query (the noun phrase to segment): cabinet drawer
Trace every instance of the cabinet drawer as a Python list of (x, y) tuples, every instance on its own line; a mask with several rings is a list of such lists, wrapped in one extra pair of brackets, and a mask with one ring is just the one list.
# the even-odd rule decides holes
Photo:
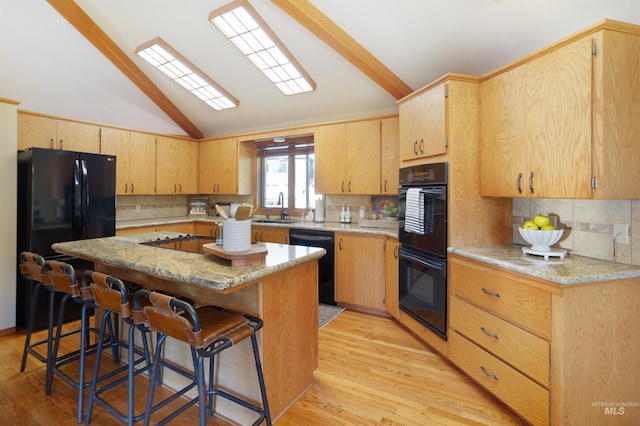
[(487, 312), (452, 296), (450, 304), (450, 315), (451, 327), (458, 332), (495, 355), (544, 386), (548, 388), (549, 384), (549, 342)]
[(481, 385), (486, 388), (507, 405), (528, 421), (535, 425), (547, 425), (549, 421), (549, 392), (545, 389), (457, 333), (453, 331), (450, 335), (449, 355), (451, 360)]
[(491, 269), (478, 265), (472, 265), (454, 258), (450, 263), (450, 277), (451, 295), (457, 295), (487, 309), (497, 315), (549, 339), (550, 339), (551, 305), (551, 294), (547, 291), (524, 284), (525, 278), (516, 280)]

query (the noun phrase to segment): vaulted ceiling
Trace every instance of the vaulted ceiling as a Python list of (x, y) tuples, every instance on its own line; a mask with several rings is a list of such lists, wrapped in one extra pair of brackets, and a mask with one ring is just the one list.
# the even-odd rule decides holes
[[(284, 97), (207, 19), (208, 14), (231, 0), (7, 0), (0, 0), (0, 97), (19, 100), (21, 109), (93, 122), (164, 133), (208, 137), (397, 112), (396, 100), (449, 72), (482, 75), (606, 18), (640, 24), (640, 0), (248, 0), (316, 82), (316, 92)], [(159, 36), (241, 101), (238, 108), (215, 112), (136, 56), (136, 46)]]

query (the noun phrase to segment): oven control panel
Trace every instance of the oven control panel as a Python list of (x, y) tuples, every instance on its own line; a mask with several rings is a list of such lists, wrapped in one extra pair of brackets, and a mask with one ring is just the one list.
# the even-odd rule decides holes
[(418, 165), (404, 168), (401, 168), (399, 174), (399, 186), (409, 186), (431, 184), (447, 184), (448, 172), (448, 163), (438, 163)]

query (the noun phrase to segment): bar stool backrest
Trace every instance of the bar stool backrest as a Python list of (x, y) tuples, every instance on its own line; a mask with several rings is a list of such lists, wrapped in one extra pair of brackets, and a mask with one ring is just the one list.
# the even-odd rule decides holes
[(85, 271), (81, 278), (81, 292), (83, 299), (92, 299), (96, 305), (120, 314), (122, 318), (129, 318), (131, 315), (131, 306), (126, 287), (120, 279), (106, 274), (94, 271)]
[(141, 290), (135, 294), (137, 298), (139, 292), (148, 298), (150, 305), (145, 306), (141, 309), (146, 314), (149, 328), (190, 344), (195, 345), (199, 342), (200, 328), (198, 316), (191, 305), (170, 295), (157, 292), (152, 292), (145, 290)]
[(28, 280), (36, 281), (41, 283), (48, 279), (43, 275), (43, 269), (45, 261), (43, 257), (37, 254), (30, 252), (21, 252), (19, 259), (19, 266), (20, 272), (23, 277)]
[(53, 290), (70, 294), (74, 298), (80, 297), (79, 287), (76, 279), (74, 267), (64, 262), (58, 261), (50, 260), (45, 262), (43, 269), (43, 273), (47, 276), (48, 280), (42, 284)]

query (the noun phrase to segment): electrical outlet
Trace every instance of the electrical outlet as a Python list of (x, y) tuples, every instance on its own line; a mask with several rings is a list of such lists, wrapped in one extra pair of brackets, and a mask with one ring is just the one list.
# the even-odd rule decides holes
[(613, 224), (613, 236), (616, 243), (621, 244), (629, 244), (629, 224)]
[(140, 213), (141, 209), (140, 205), (136, 205), (135, 210), (136, 213)]

